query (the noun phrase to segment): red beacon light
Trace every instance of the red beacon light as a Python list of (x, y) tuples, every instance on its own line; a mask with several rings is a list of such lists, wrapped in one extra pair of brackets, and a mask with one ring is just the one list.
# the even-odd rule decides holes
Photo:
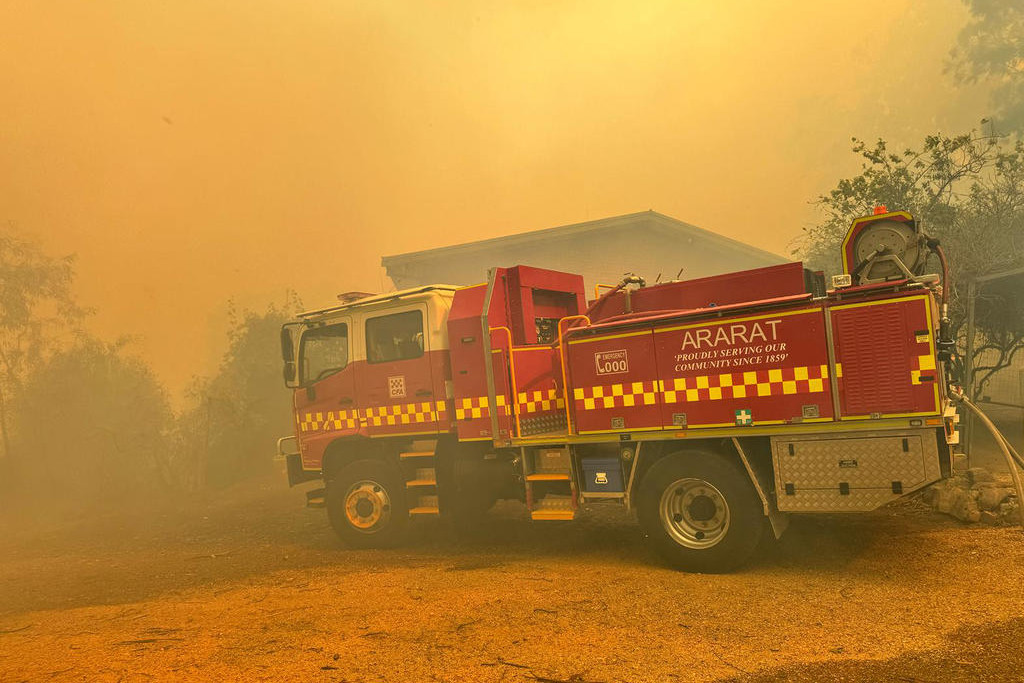
[(886, 205), (876, 205), (873, 210), (873, 215), (881, 215), (889, 212)]

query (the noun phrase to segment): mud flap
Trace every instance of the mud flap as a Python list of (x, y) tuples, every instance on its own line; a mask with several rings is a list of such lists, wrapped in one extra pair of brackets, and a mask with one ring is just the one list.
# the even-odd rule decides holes
[(300, 454), (288, 454), (285, 456), (287, 469), (288, 482), (290, 487), (306, 482), (320, 479), (322, 475), (320, 471), (316, 470), (303, 470)]
[(749, 477), (757, 492), (762, 504), (765, 516), (767, 516), (775, 538), (779, 539), (788, 527), (789, 521), (789, 515), (778, 510), (776, 503), (768, 496), (767, 491), (771, 491), (772, 476), (771, 472), (763, 471), (764, 468), (755, 467), (747, 456), (738, 439), (733, 437), (732, 442)]

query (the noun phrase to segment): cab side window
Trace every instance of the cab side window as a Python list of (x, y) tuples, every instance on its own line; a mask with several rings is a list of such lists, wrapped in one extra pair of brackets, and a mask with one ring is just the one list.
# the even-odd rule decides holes
[(390, 362), (418, 358), (424, 354), (423, 318), (422, 312), (417, 310), (368, 319), (365, 326), (367, 359), (370, 363)]
[(309, 329), (302, 335), (300, 353), (302, 360), (302, 379), (304, 383), (316, 382), (347, 367), (349, 357), (349, 341), (347, 324), (341, 323)]

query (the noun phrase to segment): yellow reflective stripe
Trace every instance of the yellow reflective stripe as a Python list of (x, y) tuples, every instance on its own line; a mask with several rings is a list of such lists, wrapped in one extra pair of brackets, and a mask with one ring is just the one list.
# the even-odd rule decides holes
[(359, 410), (345, 411), (311, 412), (305, 413), (300, 422), (300, 431), (304, 432), (321, 431), (329, 431), (355, 428), (359, 420)]
[[(828, 365), (822, 364), (789, 368), (774, 368), (768, 370), (768, 381), (759, 381), (757, 371), (734, 372), (658, 381), (578, 387), (573, 392), (578, 408), (590, 410), (655, 404), (658, 393), (666, 404), (715, 400), (723, 400), (825, 392), (827, 388)], [(787, 370), (792, 370), (793, 379), (784, 379)]]

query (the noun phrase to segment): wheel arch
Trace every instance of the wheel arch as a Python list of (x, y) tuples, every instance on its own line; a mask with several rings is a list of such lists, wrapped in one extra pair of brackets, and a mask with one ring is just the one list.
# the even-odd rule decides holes
[(742, 461), (730, 439), (675, 439), (663, 441), (642, 442), (637, 465), (637, 470), (634, 475), (630, 494), (634, 495), (642, 480), (656, 463), (668, 457), (678, 457), (685, 453), (696, 455), (701, 453), (718, 455), (734, 459), (736, 463), (742, 466)]
[(746, 475), (761, 501), (765, 516), (769, 519), (774, 535), (779, 539), (788, 525), (788, 514), (778, 511), (773, 484), (774, 474), (769, 437), (734, 437), (730, 438), (687, 440), (675, 440), (645, 443), (641, 450), (642, 454), (629, 492), (630, 500), (634, 500), (643, 479), (655, 464), (667, 457), (678, 457), (688, 453), (691, 458), (700, 454), (716, 455), (732, 462)]
[(324, 481), (328, 481), (347, 465), (359, 460), (370, 459), (387, 460), (385, 443), (364, 437), (357, 436), (339, 438), (331, 442), (325, 449), (322, 464), (322, 473)]

